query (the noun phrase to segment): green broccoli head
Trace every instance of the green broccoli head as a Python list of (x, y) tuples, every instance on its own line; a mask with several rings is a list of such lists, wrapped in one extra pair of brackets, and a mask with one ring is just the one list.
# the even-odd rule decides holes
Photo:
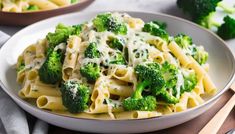
[(46, 38), (48, 42), (49, 46), (49, 48), (47, 54), (51, 52), (52, 50), (53, 52), (54, 47), (60, 44), (61, 43), (66, 43), (66, 42), (70, 35), (79, 35), (82, 29), (82, 25), (66, 26), (65, 25), (60, 23), (56, 27), (56, 29), (54, 33), (51, 33), (51, 32), (47, 34)]
[(206, 63), (208, 59), (208, 54), (204, 49), (203, 47), (195, 46), (193, 47), (192, 48), (192, 57), (201, 65)]
[(22, 60), (19, 65), (17, 65), (16, 71), (19, 72), (25, 68), (25, 64), (23, 60)]
[(58, 50), (59, 51), (53, 51), (49, 54), (48, 55), (45, 62), (43, 64), (40, 68), (39, 71), (39, 76), (41, 81), (48, 84), (54, 84), (60, 81), (62, 77), (62, 62), (64, 55), (62, 51)]
[(184, 49), (188, 49), (190, 45), (191, 46), (193, 44), (192, 39), (191, 37), (184, 34), (179, 34), (174, 37), (174, 41), (182, 48)]
[(161, 22), (157, 20), (155, 20), (151, 22), (153, 22), (153, 23), (158, 25), (160, 29), (166, 30), (167, 26), (168, 25), (164, 22)]
[(185, 92), (191, 92), (195, 87), (197, 83), (197, 79), (196, 74), (195, 72), (191, 72), (189, 73), (183, 73), (184, 83), (183, 87), (182, 85), (180, 92), (181, 90), (181, 94)]
[(110, 48), (116, 49), (120, 51), (124, 50), (123, 49), (124, 44), (124, 40), (122, 39), (111, 37), (107, 40), (107, 44), (108, 44)]
[(80, 72), (82, 76), (86, 78), (89, 82), (93, 82), (97, 80), (100, 75), (100, 69), (99, 65), (98, 65), (95, 63), (89, 63), (85, 65), (80, 68)]
[(158, 91), (156, 95), (159, 100), (162, 100), (167, 103), (171, 104), (175, 104), (179, 102), (179, 99), (174, 96), (171, 94), (165, 89), (160, 89), (162, 90)]
[(71, 0), (71, 4), (78, 2), (80, 0)]
[(143, 88), (149, 87), (153, 92), (154, 90), (154, 92), (163, 88), (165, 84), (165, 82), (163, 76), (161, 74), (161, 69), (159, 64), (157, 63), (145, 63), (141, 64), (138, 64), (135, 68), (135, 72), (140, 82), (139, 84), (144, 84)]
[(29, 7), (25, 10), (30, 11), (35, 11), (39, 10), (39, 7), (35, 5), (29, 5)]
[(219, 27), (218, 28), (217, 34), (222, 38), (224, 39), (228, 39), (235, 38), (235, 19), (232, 18), (228, 16), (227, 16), (225, 17), (224, 18), (224, 23)]
[(161, 71), (161, 72), (165, 81), (165, 88), (169, 89), (172, 88), (176, 85), (177, 81), (177, 77), (178, 71), (179, 71), (177, 67), (172, 64), (169, 63), (169, 62), (165, 62), (162, 64)]
[(126, 25), (122, 22), (120, 22), (109, 13), (104, 13), (106, 14), (101, 14), (97, 15), (95, 19), (93, 19), (93, 22), (92, 20), (94, 26), (98, 32), (109, 31), (114, 32), (116, 34), (120, 34), (124, 35), (127, 34), (127, 29)]
[(145, 32), (147, 32), (151, 34), (151, 35), (158, 36), (162, 38), (167, 41), (168, 41), (169, 37), (169, 34), (163, 29), (161, 29), (161, 27), (155, 23), (153, 22), (148, 22), (150, 23), (146, 23), (143, 28), (142, 30)]
[(136, 110), (145, 111), (154, 111), (156, 108), (156, 98), (152, 96), (146, 96), (148, 97), (137, 98), (131, 97), (124, 100), (122, 104), (125, 110), (128, 111)]
[(94, 42), (93, 42), (89, 44), (84, 53), (85, 55), (85, 57), (90, 58), (99, 58), (100, 57), (100, 53), (97, 48), (97, 44)]
[(88, 108), (88, 104), (90, 95), (90, 90), (88, 86), (79, 83), (75, 80), (69, 80), (62, 84), (62, 85), (60, 90), (62, 94), (62, 99), (63, 105), (67, 108), (69, 112), (74, 113), (82, 112)]
[(125, 65), (126, 63), (126, 62), (125, 58), (121, 52), (116, 52), (113, 57), (112, 59), (111, 57), (111, 62), (110, 60), (109, 64), (114, 64)]

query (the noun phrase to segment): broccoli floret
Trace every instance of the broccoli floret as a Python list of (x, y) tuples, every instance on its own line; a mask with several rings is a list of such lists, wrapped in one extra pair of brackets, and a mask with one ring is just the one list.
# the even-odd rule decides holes
[(86, 78), (89, 82), (93, 82), (97, 80), (100, 75), (100, 67), (95, 63), (89, 63), (85, 65), (80, 68), (80, 72), (82, 76)]
[(161, 100), (165, 101), (167, 103), (171, 104), (175, 104), (179, 102), (179, 99), (174, 96), (171, 94), (165, 89), (160, 89), (162, 90), (158, 91), (156, 95), (157, 95), (157, 99), (158, 98)]
[(183, 73), (184, 83), (184, 84), (181, 88), (180, 93), (181, 91), (181, 94), (185, 92), (191, 92), (195, 87), (197, 83), (197, 78), (195, 72), (190, 72), (192, 73)]
[(29, 7), (25, 10), (30, 11), (35, 11), (39, 10), (39, 7), (35, 5), (29, 5)]
[(125, 110), (135, 110), (150, 111), (155, 110), (156, 106), (156, 98), (153, 96), (149, 96), (151, 95), (144, 97), (142, 96), (142, 92), (146, 89), (156, 89), (161, 90), (165, 83), (164, 84), (164, 79), (161, 74), (160, 71), (160, 65), (157, 63), (142, 63), (144, 64), (140, 64), (135, 67), (135, 72), (138, 78), (139, 83), (138, 81), (137, 87), (132, 96), (130, 97), (132, 98), (128, 98), (123, 101), (123, 106)]
[(78, 2), (80, 0), (71, 0), (71, 2), (72, 4)]
[(217, 33), (220, 37), (224, 39), (228, 39), (235, 38), (235, 19), (232, 18), (228, 16), (227, 15), (224, 19), (223, 18), (224, 22), (218, 29)]
[(125, 65), (126, 63), (126, 62), (125, 58), (121, 52), (117, 52), (117, 54), (116, 52), (113, 59), (110, 59), (112, 60), (108, 63), (110, 64), (114, 64)]
[(171, 64), (168, 62), (164, 62), (161, 66), (161, 75), (163, 76), (164, 82), (165, 83), (163, 88), (159, 89), (161, 90), (154, 88), (152, 90), (153, 94), (157, 96), (157, 98), (158, 98), (166, 102), (171, 104), (175, 104), (175, 103), (179, 102), (179, 99), (174, 96), (175, 94), (169, 92), (169, 90), (173, 90), (171, 91), (175, 92), (177, 91), (174, 91), (177, 83), (178, 78), (177, 75), (179, 71), (177, 67), (172, 64)]
[[(132, 97), (125, 99), (122, 104), (125, 110), (128, 111), (136, 110), (145, 111), (154, 111), (156, 108), (156, 98), (152, 96), (148, 96), (144, 97), (135, 95), (137, 93), (134, 93)], [(136, 92), (140, 92), (137, 90), (138, 88), (134, 91)]]
[(147, 32), (151, 34), (151, 35), (158, 36), (162, 38), (167, 41), (168, 41), (169, 36), (167, 32), (163, 29), (160, 28), (160, 26), (153, 22), (148, 22), (150, 23), (146, 23), (143, 28), (142, 30), (145, 32)]
[(49, 54), (48, 55), (45, 62), (43, 64), (40, 68), (39, 71), (39, 76), (41, 81), (48, 84), (54, 84), (60, 81), (62, 76), (62, 62), (64, 55), (64, 53), (62, 51), (58, 50), (57, 51), (53, 51)]
[(110, 37), (108, 41), (107, 40), (107, 44), (108, 44), (110, 48), (117, 49), (121, 51), (123, 50), (124, 42), (124, 41), (125, 40), (121, 39)]
[(165, 62), (162, 64), (161, 71), (161, 72), (165, 81), (165, 88), (169, 89), (174, 87), (176, 85), (177, 81), (177, 75), (178, 71), (177, 67), (172, 64), (168, 63), (170, 62)]
[(22, 60), (19, 65), (18, 65), (16, 69), (17, 71), (18, 72), (19, 72), (25, 68), (25, 64)]
[(208, 54), (204, 49), (203, 47), (197, 46), (193, 46), (192, 49), (192, 56), (200, 65), (205, 64), (208, 59)]
[(191, 37), (184, 34), (178, 34), (178, 35), (174, 37), (174, 39), (177, 44), (178, 45), (183, 49), (185, 50), (187, 55), (191, 55), (199, 64), (205, 64), (208, 59), (208, 54), (204, 49), (203, 47), (195, 46), (197, 45), (193, 44), (192, 39)]
[(152, 21), (153, 23), (158, 25), (160, 29), (166, 30), (167, 24), (165, 22), (161, 22), (157, 20)]
[(82, 27), (82, 25), (66, 26), (60, 23), (56, 27), (56, 29), (54, 33), (48, 33), (46, 37), (47, 40), (49, 45), (49, 50), (48, 48), (47, 54), (51, 52), (52, 50), (53, 52), (54, 47), (60, 44), (61, 43), (66, 43), (66, 42), (70, 35), (79, 35), (81, 31)]
[(161, 69), (159, 64), (157, 63), (145, 63), (141, 64), (138, 64), (135, 68), (135, 70), (134, 68), (136, 74), (138, 78), (141, 83), (145, 83), (143, 88), (149, 87), (152, 91), (153, 88), (154, 92), (161, 89), (164, 87), (165, 83), (163, 76), (161, 74)]
[(108, 31), (114, 32), (116, 34), (120, 34), (124, 35), (127, 34), (127, 29), (126, 25), (122, 22), (120, 22), (116, 19), (109, 13), (104, 13), (106, 14), (101, 14), (97, 15), (97, 17), (92, 21), (94, 26), (98, 32), (102, 32), (107, 30)]
[(175, 36), (174, 39), (177, 44), (182, 48), (184, 49), (188, 49), (190, 45), (191, 46), (193, 44), (192, 39), (191, 37), (184, 34), (179, 34)]
[(97, 48), (97, 44), (94, 42), (93, 42), (89, 44), (84, 53), (85, 57), (90, 58), (99, 58), (100, 57), (100, 53)]
[(73, 113), (77, 113), (82, 112), (88, 108), (88, 104), (90, 95), (90, 88), (85, 85), (79, 83), (75, 80), (69, 80), (62, 84), (62, 85), (60, 90), (62, 94), (62, 99), (63, 105), (67, 108), (69, 112)]

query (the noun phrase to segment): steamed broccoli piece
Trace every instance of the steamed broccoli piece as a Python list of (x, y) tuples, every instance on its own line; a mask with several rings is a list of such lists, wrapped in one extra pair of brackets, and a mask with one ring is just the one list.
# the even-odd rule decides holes
[(75, 80), (69, 80), (64, 83), (63, 83), (61, 88), (60, 90), (62, 94), (62, 99), (63, 105), (67, 108), (69, 112), (73, 113), (77, 113), (82, 112), (88, 108), (88, 104), (90, 95), (90, 88), (85, 85), (79, 83)]
[(114, 64), (125, 65), (126, 63), (126, 62), (125, 58), (121, 52), (117, 52), (114, 56), (114, 58), (108, 63), (110, 64)]
[(122, 51), (123, 49), (124, 44), (124, 40), (122, 39), (114, 38), (113, 37), (109, 38), (109, 40), (107, 41), (107, 45), (108, 44), (110, 48), (116, 49)]
[(94, 41), (93, 43), (90, 43), (86, 49), (84, 53), (85, 55), (85, 57), (92, 58), (99, 58), (100, 57), (100, 53), (97, 48), (97, 45)]
[(178, 78), (177, 77), (178, 71), (179, 71), (177, 67), (172, 64), (168, 63), (169, 62), (164, 62), (161, 66), (161, 75), (163, 76), (164, 82), (165, 83), (163, 88), (159, 89), (161, 90), (154, 88), (152, 90), (153, 94), (157, 96), (157, 98), (158, 98), (168, 103), (173, 104), (175, 104), (180, 100), (173, 95), (175, 94), (171, 94), (170, 95), (169, 90), (173, 90), (174, 93), (175, 87), (177, 83)]
[(78, 2), (80, 0), (71, 0), (71, 2), (72, 4)]
[(166, 30), (167, 24), (164, 22), (162, 22), (155, 20), (151, 22), (153, 22), (153, 23), (158, 25), (160, 29)]
[(126, 25), (122, 22), (120, 22), (116, 19), (109, 13), (104, 13), (106, 14), (101, 14), (97, 15), (97, 17), (92, 21), (94, 26), (98, 32), (109, 31), (110, 31), (116, 34), (120, 34), (124, 35), (127, 34), (127, 29)]
[(167, 103), (171, 104), (175, 104), (179, 102), (179, 99), (172, 95), (167, 91), (162, 89), (163, 90), (158, 91), (157, 95), (156, 93), (158, 99), (159, 98), (161, 100), (165, 101)]
[[(90, 82), (94, 82), (100, 75), (100, 66), (95, 63), (91, 63), (91, 62), (85, 65), (81, 66), (80, 71), (81, 75), (87, 79), (89, 83)], [(101, 56), (100, 53), (97, 48), (97, 44), (93, 42), (94, 43), (90, 43), (88, 47), (86, 49), (84, 53), (86, 58), (91, 58), (91, 59), (95, 58), (99, 58)]]
[(160, 26), (153, 22), (148, 22), (150, 23), (146, 23), (143, 28), (142, 31), (150, 33), (151, 35), (158, 36), (162, 38), (167, 41), (168, 41), (169, 36), (167, 32), (163, 29), (160, 28), (164, 26), (160, 25)]
[(60, 44), (61, 43), (66, 43), (66, 42), (70, 35), (79, 35), (82, 29), (82, 25), (66, 26), (60, 23), (56, 27), (56, 29), (54, 33), (51, 33), (51, 32), (47, 34), (46, 38), (48, 42), (49, 46), (48, 52), (47, 54), (51, 52), (54, 48), (56, 46)]
[(62, 51), (58, 50), (57, 51), (53, 51), (49, 54), (48, 55), (45, 62), (43, 64), (40, 68), (39, 71), (39, 76), (41, 81), (48, 84), (54, 84), (60, 81), (62, 76), (62, 62), (64, 55)]
[(224, 39), (228, 39), (235, 38), (235, 19), (232, 18), (228, 16), (227, 16), (223, 18), (224, 22), (218, 29), (217, 33), (220, 37)]
[(85, 65), (80, 68), (80, 72), (82, 76), (86, 78), (89, 82), (93, 82), (97, 80), (99, 78), (100, 74), (100, 67), (95, 63), (89, 63)]
[(135, 72), (138, 78), (138, 83), (136, 89), (131, 97), (132, 98), (128, 98), (123, 101), (123, 106), (125, 110), (134, 110), (151, 111), (155, 110), (156, 106), (156, 98), (153, 96), (142, 96), (142, 92), (147, 89), (154, 90), (154, 92), (158, 90), (158, 93), (164, 87), (165, 83), (163, 76), (161, 74), (161, 69), (159, 64), (157, 63), (142, 63), (144, 64), (140, 64), (135, 67)]
[(172, 64), (169, 63), (169, 62), (165, 62), (162, 64), (161, 71), (161, 72), (165, 81), (165, 88), (169, 89), (174, 87), (175, 86), (177, 82), (177, 78), (178, 68)]
[(174, 39), (175, 41), (181, 48), (186, 49), (187, 49), (193, 44), (192, 39), (191, 37), (184, 34), (179, 34), (175, 36)]
[(208, 58), (208, 54), (204, 49), (203, 47), (199, 47), (193, 44), (192, 39), (191, 37), (184, 34), (178, 34), (178, 35), (174, 37), (174, 39), (177, 44), (178, 45), (183, 49), (185, 50), (187, 55), (191, 55), (199, 64), (205, 64)]
[(193, 72), (194, 73), (184, 74), (183, 72), (184, 81), (184, 85), (182, 86), (180, 92), (181, 90), (181, 94), (185, 92), (191, 92), (195, 87), (197, 83), (197, 78), (195, 73)]
[(194, 46), (192, 49), (192, 56), (200, 65), (205, 64), (208, 59), (208, 54), (204, 49), (203, 47), (198, 47)]
[[(136, 110), (145, 111), (154, 111), (156, 108), (156, 98), (152, 96), (148, 96), (144, 97), (142, 95), (140, 96), (135, 94), (141, 94), (139, 90), (141, 89), (137, 89), (140, 87), (136, 87), (138, 88), (136, 89), (134, 94), (129, 98), (125, 99), (122, 104), (125, 110), (128, 111)], [(137, 92), (139, 93), (136, 93)]]
[(143, 88), (147, 88), (147, 86), (151, 90), (155, 92), (156, 92), (164, 87), (165, 83), (164, 78), (161, 73), (161, 69), (159, 64), (157, 63), (146, 63), (142, 64), (138, 64), (134, 69), (138, 79), (139, 79), (140, 83), (144, 83)]
[(25, 10), (30, 11), (35, 11), (39, 10), (39, 7), (35, 5), (29, 5), (29, 7)]
[(19, 66), (18, 64), (18, 67), (16, 68), (17, 72), (19, 72), (25, 68), (25, 64), (22, 60)]

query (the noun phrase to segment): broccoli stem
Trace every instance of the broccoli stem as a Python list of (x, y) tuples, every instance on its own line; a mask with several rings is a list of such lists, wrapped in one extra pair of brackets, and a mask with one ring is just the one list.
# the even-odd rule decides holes
[(215, 12), (211, 12), (213, 13), (210, 13), (207, 17), (202, 20), (200, 25), (201, 25), (209, 29), (211, 29), (213, 27), (219, 27), (221, 24), (215, 21), (214, 18)]
[(137, 98), (138, 99), (142, 98), (142, 92), (145, 88), (146, 87), (150, 84), (150, 82), (146, 80), (142, 81), (144, 82), (138, 83), (136, 90), (138, 91), (134, 92), (135, 93), (131, 96), (134, 98)]
[(227, 5), (223, 2), (219, 2), (217, 5), (217, 7), (219, 7), (223, 9), (223, 11), (229, 14), (231, 14), (235, 13), (235, 8), (231, 7)]

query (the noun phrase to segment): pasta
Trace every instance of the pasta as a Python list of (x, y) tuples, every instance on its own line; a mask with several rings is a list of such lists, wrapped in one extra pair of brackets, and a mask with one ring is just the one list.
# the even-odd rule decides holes
[(78, 2), (78, 0), (13, 0), (1, 0), (0, 3), (0, 10), (4, 11), (5, 12), (28, 12), (42, 10), (46, 10), (57, 9), (57, 8), (70, 5), (76, 2)]
[[(16, 65), (17, 71), (17, 82), (22, 84), (22, 88), (18, 93), (21, 98), (33, 100), (38, 108), (52, 111), (59, 114), (81, 118), (86, 118), (112, 120), (133, 119), (156, 117), (183, 111), (202, 104), (206, 95), (212, 95), (216, 93), (216, 86), (212, 81), (208, 74), (210, 64), (206, 63), (208, 55), (202, 46), (198, 46), (192, 43), (188, 45), (184, 37), (190, 38), (189, 36), (181, 34), (174, 36), (169, 36), (165, 30), (165, 35), (154, 33), (163, 29), (160, 22), (152, 21), (145, 24), (140, 18), (134, 18), (124, 13), (104, 13), (98, 15), (91, 21), (69, 27), (59, 23), (54, 33), (48, 33), (45, 39), (40, 40), (26, 48), (18, 58)], [(68, 0), (50, 0), (49, 2), (53, 2), (58, 5), (69, 4)]]

